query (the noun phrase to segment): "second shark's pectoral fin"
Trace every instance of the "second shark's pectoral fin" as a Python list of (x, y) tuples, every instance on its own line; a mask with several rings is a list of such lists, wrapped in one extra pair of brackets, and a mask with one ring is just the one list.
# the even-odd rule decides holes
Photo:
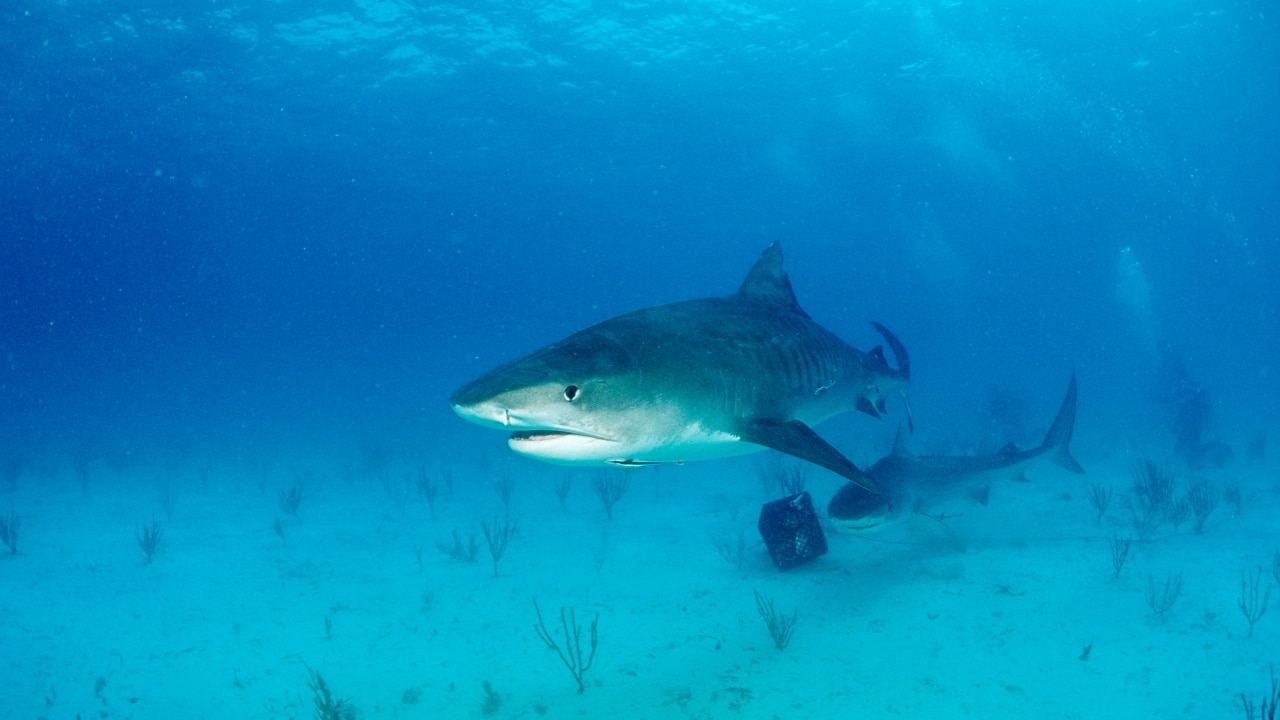
[(991, 489), (991, 484), (983, 484), (983, 485), (971, 488), (969, 493), (969, 497), (983, 506), (988, 506)]
[(881, 414), (870, 400), (864, 397), (859, 397), (856, 404), (857, 409), (866, 414), (876, 418), (880, 418)]
[(757, 420), (746, 423), (741, 430), (740, 436), (743, 440), (786, 453), (828, 469), (873, 492), (881, 492), (876, 483), (842, 454), (803, 423), (795, 420), (784, 422)]
[(946, 524), (944, 517), (935, 516), (919, 512), (914, 512), (906, 519), (908, 532), (914, 537), (928, 544), (953, 552), (962, 554), (967, 552), (967, 545), (964, 539), (952, 528)]

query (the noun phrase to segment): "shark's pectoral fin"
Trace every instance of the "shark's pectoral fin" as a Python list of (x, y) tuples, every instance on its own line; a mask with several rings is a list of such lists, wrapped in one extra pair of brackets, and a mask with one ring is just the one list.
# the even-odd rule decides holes
[(743, 440), (786, 453), (828, 469), (873, 492), (881, 492), (877, 484), (842, 454), (803, 423), (795, 420), (784, 422), (757, 420), (746, 423), (741, 429), (740, 436)]
[(912, 514), (907, 521), (907, 526), (911, 534), (933, 545), (958, 553), (967, 553), (967, 545), (963, 538), (953, 529), (944, 522), (945, 518), (917, 512)]
[(880, 418), (881, 414), (873, 403), (865, 397), (859, 397), (856, 404), (856, 408), (860, 411), (875, 418)]
[(969, 497), (983, 506), (988, 506), (991, 489), (991, 484), (984, 484), (969, 490)]

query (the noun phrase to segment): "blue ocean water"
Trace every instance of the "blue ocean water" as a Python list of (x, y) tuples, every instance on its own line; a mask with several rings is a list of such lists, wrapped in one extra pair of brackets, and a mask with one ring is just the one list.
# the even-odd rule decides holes
[[(890, 326), (911, 350), (917, 447), (945, 453), (992, 452), (1005, 442), (1037, 443), (1073, 368), (1081, 384), (1075, 455), (1122, 493), (1132, 457), (1166, 458), (1181, 474), (1243, 484), (1256, 522), (1195, 539), (1207, 565), (1226, 566), (1220, 609), (1187, 610), (1178, 627), (1199, 625), (1234, 666), (1178, 697), (1124, 696), (1198, 718), (1240, 713), (1235, 694), (1265, 690), (1266, 645), (1223, 646), (1237, 569), (1272, 560), (1276, 429), (1280, 422), (1280, 284), (1279, 44), (1274, 9), (1262, 2), (1075, 3), (1054, 7), (1007, 2), (597, 3), (219, 2), (198, 3), (10, 3), (0, 10), (0, 451), (6, 465), (0, 505), (22, 519), (23, 550), (0, 562), (6, 616), (0, 661), (16, 679), (0, 699), (0, 717), (309, 717), (306, 666), (323, 669), (366, 717), (427, 717), (407, 687), (458, 718), (486, 713), (477, 670), (458, 691), (443, 658), (394, 685), (378, 681), (404, 658), (368, 643), (323, 652), (325, 637), (271, 642), (203, 640), (153, 648), (144, 632), (101, 633), (146, 600), (97, 596), (92, 613), (75, 603), (107, 576), (114, 593), (160, 583), (176, 624), (206, 625), (211, 639), (294, 614), (281, 583), (301, 582), (320, 596), (310, 625), (355, 603), (326, 588), (361, 584), (356, 566), (385, 559), (342, 544), (350, 535), (399, 552), (397, 569), (436, 576), (436, 606), (462, 596), (475, 633), (455, 631), (454, 649), (501, 646), (509, 630), (484, 613), (493, 593), (517, 602), (515, 631), (528, 640), (528, 601), (597, 608), (616, 588), (601, 569), (662, 557), (694, 590), (750, 597), (753, 586), (836, 595), (831, 573), (781, 577), (762, 561), (713, 584), (675, 536), (706, 551), (705, 527), (668, 528), (658, 501), (686, 482), (691, 517), (704, 498), (745, 492), (730, 515), (750, 529), (761, 496), (750, 461), (711, 461), (689, 482), (670, 469), (632, 476), (635, 532), (600, 535), (594, 514), (584, 521), (595, 552), (559, 585), (515, 574), (497, 591), (483, 572), (432, 575), (437, 537), (493, 514), (492, 475), (522, 476), (528, 546), (554, 556), (553, 468), (509, 456), (499, 435), (458, 421), (446, 403), (450, 391), (484, 371), (596, 321), (647, 305), (731, 292), (765, 246), (780, 240), (800, 303), (820, 323), (863, 350), (879, 342), (868, 321)], [(797, 700), (744, 679), (672, 689), (614, 645), (599, 684), (646, 699), (610, 709), (580, 703), (533, 636), (548, 695), (517, 688), (519, 672), (492, 670), (507, 716), (666, 717), (784, 716)], [(965, 706), (1025, 714), (1035, 701), (958, 682), (933, 700), (864, 699), (871, 714)], [(637, 654), (674, 667), (707, 662), (693, 650), (662, 656), (646, 597), (608, 603), (601, 634), (638, 626)], [(889, 452), (901, 410), (885, 421), (843, 416), (819, 429), (861, 466)], [(424, 466), (459, 484), (453, 520), (406, 516), (404, 494)], [(320, 516), (273, 534), (277, 492), (304, 477)], [(167, 524), (168, 551), (144, 566), (134, 544), (134, 527), (155, 515)], [(254, 589), (214, 609), (183, 601), (196, 578)], [(191, 649), (193, 667), (218, 666), (208, 685), (186, 685), (154, 658)], [(1079, 481), (1054, 475), (1029, 502), (1084, 501)], [(1065, 694), (1048, 703), (1057, 716), (1122, 717)], [(271, 555), (266, 581), (222, 555)], [(929, 561), (923, 578), (944, 583), (965, 560)], [(1111, 531), (1080, 524), (1052, 534), (1101, 542)], [(806, 690), (807, 717), (834, 714), (823, 691)], [(402, 633), (409, 621), (369, 622), (370, 638)], [(178, 509), (157, 507), (155, 488), (181, 488)], [(802, 648), (792, 648), (788, 673), (812, 678)], [(389, 580), (379, 574), (360, 595), (372, 607)], [(836, 480), (813, 478), (822, 505)], [(356, 557), (336, 570), (320, 557)]]

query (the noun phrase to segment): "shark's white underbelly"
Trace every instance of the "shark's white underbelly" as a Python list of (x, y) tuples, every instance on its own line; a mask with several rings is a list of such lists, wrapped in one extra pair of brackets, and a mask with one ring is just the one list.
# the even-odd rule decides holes
[(677, 433), (664, 436), (644, 436), (615, 441), (565, 433), (538, 435), (532, 437), (514, 436), (509, 440), (509, 448), (520, 454), (563, 465), (636, 464), (665, 464), (726, 457), (760, 451), (763, 447), (743, 441), (735, 434), (706, 428), (697, 423), (680, 429)]

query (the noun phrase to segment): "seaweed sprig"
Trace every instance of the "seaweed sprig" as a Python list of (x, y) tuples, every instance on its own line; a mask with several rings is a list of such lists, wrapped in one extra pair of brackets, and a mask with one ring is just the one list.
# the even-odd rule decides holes
[(755, 591), (756, 604), (759, 613), (766, 625), (777, 649), (782, 650), (788, 646), (798, 620), (798, 611), (794, 611), (789, 615), (776, 610), (772, 600), (758, 591)]
[(136, 541), (139, 547), (145, 554), (147, 563), (151, 564), (154, 555), (157, 550), (164, 532), (163, 526), (153, 518), (149, 526), (137, 526), (136, 531)]
[(595, 614), (590, 624), (589, 643), (589, 650), (584, 659), (582, 639), (583, 629), (577, 622), (573, 608), (561, 608), (562, 631), (564, 636), (563, 647), (552, 637), (545, 624), (535, 597), (533, 601), (538, 622), (534, 630), (549, 649), (555, 650), (564, 664), (571, 673), (577, 684), (579, 694), (583, 693), (585, 689), (583, 678), (592, 665), (598, 644), (598, 629), (599, 613)]

